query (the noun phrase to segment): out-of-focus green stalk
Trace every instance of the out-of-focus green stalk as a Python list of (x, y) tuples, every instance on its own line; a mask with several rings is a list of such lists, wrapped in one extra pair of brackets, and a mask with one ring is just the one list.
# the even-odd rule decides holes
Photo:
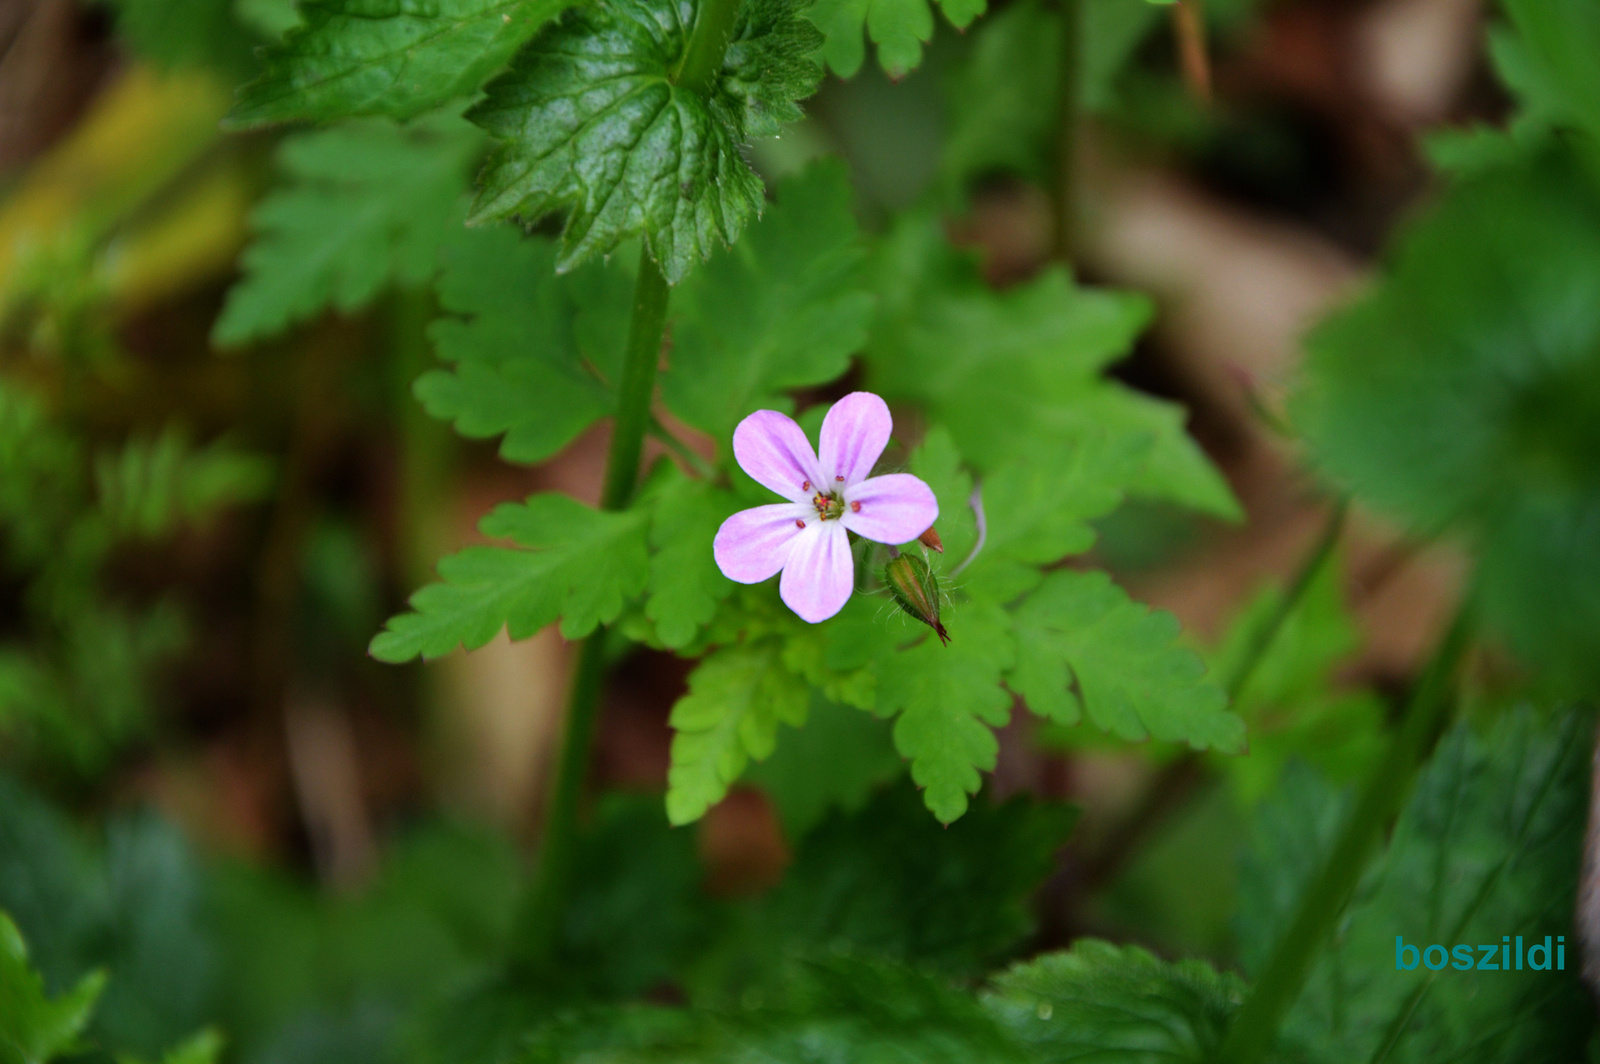
[(1453, 705), (1453, 677), (1469, 643), (1470, 626), (1465, 608), (1453, 622), (1407, 704), (1385, 754), (1374, 767), (1323, 866), (1302, 894), (1294, 919), (1275, 946), (1269, 960), (1254, 982), (1254, 990), (1233, 1020), (1217, 1058), (1225, 1064), (1254, 1064), (1264, 1058), (1276, 1039), (1281, 1022), (1301, 992), (1319, 950), (1344, 909), (1382, 833), (1398, 813), (1427, 754), (1442, 731)]
[(1061, 28), (1055, 128), (1051, 164), (1051, 200), (1055, 217), (1054, 258), (1070, 266), (1077, 250), (1076, 241), (1077, 172), (1078, 160), (1077, 142), (1082, 106), (1082, 0), (1056, 0)]

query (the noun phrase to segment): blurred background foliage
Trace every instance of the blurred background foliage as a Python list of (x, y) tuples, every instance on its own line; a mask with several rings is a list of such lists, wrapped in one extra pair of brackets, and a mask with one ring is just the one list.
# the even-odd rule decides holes
[[(904, 320), (937, 320), (944, 303), (1021, 317), (1067, 247), (1077, 278), (1150, 293), (1123, 306), (1138, 343), (1112, 372), (1145, 396), (1179, 402), (1210, 461), (1154, 471), (1152, 492), (1098, 521), (1093, 557), (1143, 600), (1176, 612), (1249, 729), (1247, 757), (1201, 756), (1156, 740), (1131, 749), (1086, 727), (1016, 720), (973, 810), (946, 829), (924, 811), (883, 721), (822, 699), (698, 826), (670, 829), (660, 807), (682, 661), (617, 637), (575, 878), (553, 973), (504, 963), (570, 664), (557, 631), (399, 670), (369, 659), (367, 641), (496, 500), (544, 489), (597, 498), (606, 430), (459, 417), (472, 368), (531, 328), (515, 304), (519, 271), (549, 271), (543, 247), (461, 226), (486, 140), (449, 108), (403, 125), (385, 118), (224, 135), (219, 123), (271, 44), (302, 19), (291, 0), (11, 0), (0, 11), (0, 903), (0, 1063), (58, 1058), (266, 1064), (601, 1059), (1078, 1059), (1203, 1059), (1264, 963), (1459, 600), (1472, 601), (1488, 635), (1465, 671), (1460, 724), (1443, 740), (1283, 1028), (1282, 1060), (1579, 1060), (1593, 1020), (1577, 976), (1371, 980), (1394, 936), (1442, 943), (1566, 931), (1572, 959), (1600, 919), (1575, 905), (1588, 796), (1593, 700), (1600, 604), (1600, 9), (1590, 0), (1213, 0), (1207, 7), (1214, 100), (1185, 82), (1171, 10), (1139, 0), (1081, 0), (1081, 65), (1064, 75), (1061, 4), (1002, 0), (980, 15), (959, 5), (818, 3), (830, 75), (800, 121), (750, 150), (769, 183), (841, 156), (879, 270), (897, 254), (946, 287), (927, 298), (905, 282)], [(577, 270), (556, 343), (587, 358), (620, 338), (618, 270)], [(913, 398), (952, 426), (990, 362), (944, 382), (886, 356), (867, 371), (884, 392)], [(1052, 101), (1065, 92), (1083, 109), (1076, 137), (1061, 138)], [(453, 253), (481, 266), (468, 284), (438, 271)], [(960, 444), (976, 460), (987, 444), (980, 421)], [(1177, 436), (1176, 414), (1132, 413)]]

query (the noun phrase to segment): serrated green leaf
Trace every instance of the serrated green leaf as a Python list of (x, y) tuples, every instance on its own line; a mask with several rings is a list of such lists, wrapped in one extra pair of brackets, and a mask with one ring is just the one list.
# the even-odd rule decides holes
[(26, 945), (11, 918), (0, 911), (0, 1059), (6, 1064), (43, 1064), (76, 1048), (79, 1036), (87, 1026), (105, 982), (105, 973), (97, 972), (86, 976), (71, 990), (53, 999), (46, 994), (42, 978), (29, 966)]
[(984, 286), (973, 265), (955, 254), (932, 219), (913, 215), (901, 223), (880, 248), (875, 263), (881, 308), (868, 351), (868, 384), (888, 397), (900, 397), (925, 405), (937, 422), (949, 428), (963, 455), (984, 471), (1011, 461), (1051, 462), (1089, 436), (1102, 435), (1115, 451), (1143, 439), (1147, 456), (1128, 470), (1123, 487), (1133, 495), (1170, 500), (1227, 519), (1241, 514), (1228, 486), (1185, 431), (1182, 409), (1133, 391), (1103, 376), (1107, 366), (1125, 356), (1151, 316), (1150, 301), (1139, 295), (1078, 287), (1062, 270), (1050, 270), (1030, 282), (997, 293)]
[(1243, 999), (1244, 983), (1198, 959), (1167, 963), (1141, 948), (1079, 939), (1069, 952), (1053, 953), (1017, 966), (1000, 975), (983, 1002), (1005, 1031), (1040, 1061), (1114, 1060), (1120, 1064), (1203, 1064), (1212, 1060), (1232, 1015)]
[(730, 784), (742, 773), (749, 759), (763, 760), (775, 747), (778, 723), (803, 725), (810, 699), (808, 686), (783, 665), (781, 642), (772, 638), (720, 649), (703, 660), (689, 678), (689, 692), (673, 706), (669, 722), (674, 730), (666, 800), (667, 816), (675, 825), (693, 822), (724, 797)]
[[(1479, 943), (1499, 948), (1504, 936), (1543, 946), (1547, 935), (1576, 942), (1571, 923), (1589, 794), (1590, 722), (1577, 715), (1548, 719), (1521, 708), (1480, 737), (1461, 724), (1440, 743), (1394, 831), (1386, 853), (1368, 872), (1283, 1026), (1280, 1048), (1287, 1058), (1315, 1064), (1378, 1059), (1404, 1064), (1457, 1060), (1481, 1063), (1580, 1059), (1594, 1021), (1569, 948), (1566, 969), (1476, 971)], [(1250, 905), (1245, 956), (1258, 960), (1265, 952), (1257, 941), (1288, 924), (1301, 878), (1313, 873), (1322, 858), (1285, 860), (1287, 854), (1307, 852), (1307, 838), (1324, 854), (1338, 823), (1338, 794), (1328, 787), (1301, 787), (1294, 809), (1269, 813), (1275, 829), (1258, 833), (1244, 904)], [(1417, 947), (1469, 945), (1475, 969), (1430, 971), (1422, 962), (1409, 971), (1397, 965), (1396, 936)]]
[(559, 265), (563, 270), (612, 249), (624, 238), (640, 234), (668, 281), (676, 283), (719, 245), (733, 243), (764, 201), (761, 181), (739, 155), (739, 147), (751, 137), (770, 134), (800, 114), (796, 101), (812, 93), (821, 72), (807, 57), (817, 44), (815, 29), (798, 16), (794, 0), (754, 0), (742, 7), (724, 63), (709, 93), (701, 94), (675, 82), (697, 8), (664, 0), (609, 0), (573, 10), (518, 54), (509, 72), (489, 84), (486, 98), (467, 115), (502, 143), (485, 172), (471, 218), (476, 222), (515, 217), (531, 223), (552, 212), (567, 210)]
[(1000, 685), (1003, 674), (1014, 662), (1006, 614), (996, 607), (973, 603), (945, 618), (951, 641), (947, 647), (931, 635), (912, 647), (886, 656), (879, 661), (877, 712), (881, 715), (899, 714), (894, 730), (896, 748), (911, 761), (911, 778), (924, 789), (924, 802), (940, 821), (951, 824), (967, 810), (969, 796), (981, 787), (980, 771), (992, 771), (999, 746), (992, 730), (1008, 722), (1012, 696)]
[(1600, 46), (1600, 9), (1590, 0), (1506, 0), (1505, 9), (1515, 27), (1530, 65), (1537, 67), (1537, 76), (1548, 91), (1540, 94), (1550, 105), (1542, 110), (1558, 121), (1578, 125), (1600, 136), (1600, 70), (1593, 60)]
[(865, 288), (861, 265), (865, 253), (852, 211), (849, 175), (841, 164), (825, 161), (778, 185), (774, 204), (735, 247), (714, 257), (673, 294), (673, 344), (670, 366), (662, 378), (663, 398), (679, 417), (719, 439), (727, 438), (741, 418), (757, 408), (789, 409), (783, 391), (824, 383), (840, 377), (865, 341), (874, 303)]
[(512, 539), (518, 548), (474, 546), (440, 560), (439, 572), (444, 581), (424, 587), (411, 598), (412, 612), (396, 616), (372, 642), (371, 654), (387, 662), (439, 657), (461, 646), (469, 650), (484, 646), (504, 627), (512, 639), (523, 639), (559, 618), (566, 638), (579, 638), (616, 618), (628, 600), (642, 592), (648, 576), (647, 515), (642, 509), (616, 513), (596, 511), (562, 494), (542, 494), (522, 504), (501, 504), (479, 524), (488, 537)]
[[(899, 78), (920, 64), (924, 45), (933, 37), (934, 21), (929, 0), (817, 0), (807, 15), (824, 33), (826, 40), (822, 52), (829, 68), (840, 77), (849, 78), (858, 72), (865, 58), (864, 32), (876, 47), (878, 61), (890, 78)], [(948, 21), (958, 29), (964, 29), (987, 8), (987, 0), (939, 0), (940, 7)]]
[(670, 648), (684, 648), (714, 617), (719, 604), (732, 592), (734, 584), (722, 575), (715, 563), (712, 546), (718, 528), (739, 506), (733, 494), (707, 481), (690, 479), (672, 465), (666, 476), (650, 485), (653, 513), (650, 537), (653, 550), (645, 612), (662, 644)]
[(1206, 677), (1205, 665), (1197, 654), (1177, 644), (1177, 619), (1134, 602), (1103, 573), (1059, 570), (1050, 574), (1014, 612), (1017, 658), (1007, 680), (1036, 713), (1067, 724), (1079, 723), (1085, 713), (1096, 726), (1128, 740), (1158, 739), (1184, 742), (1195, 748), (1237, 753), (1245, 748), (1244, 722), (1226, 709), (1226, 694)]
[(243, 87), (229, 121), (236, 129), (289, 121), (326, 121), (369, 114), (407, 120), (451, 100), (474, 95), (486, 79), (510, 60), (515, 50), (569, 5), (572, 0), (302, 0), (301, 25), (265, 53), (263, 76)]
[(289, 182), (266, 198), (251, 217), (257, 237), (241, 258), (244, 276), (232, 289), (213, 330), (213, 341), (228, 347), (270, 336), (330, 308), (347, 314), (366, 306), (389, 284), (418, 286), (434, 274), (441, 245), (461, 220), (469, 165), (481, 148), (481, 137), (458, 119), (446, 117), (404, 128), (381, 122), (364, 122), (288, 138), (279, 151), (278, 164)]
[(610, 286), (575, 277), (557, 278), (553, 271), (555, 249), (546, 239), (524, 238), (511, 228), (461, 232), (447, 248), (437, 290), (441, 308), (448, 314), (428, 329), (439, 356), (453, 368), (427, 372), (415, 384), (415, 393), (431, 416), (451, 421), (459, 434), (474, 439), (504, 435), (499, 453), (510, 462), (539, 462), (551, 456), (616, 405), (612, 386), (622, 348), (597, 349), (581, 343), (576, 315), (592, 299), (601, 303), (591, 309), (603, 315), (626, 318), (627, 295)]
[(1589, 296), (1600, 284), (1600, 199), (1576, 160), (1554, 149), (1525, 163), (1457, 182), (1437, 209), (1408, 232), (1391, 267), (1374, 290), (1324, 323), (1310, 338), (1305, 384), (1291, 409), (1323, 471), (1362, 500), (1402, 518), (1424, 536), (1450, 529), (1462, 533), (1478, 556), (1473, 590), (1487, 622), (1555, 687), (1568, 692), (1600, 691), (1600, 658), (1592, 652), (1593, 634), (1600, 626), (1600, 552), (1594, 551), (1594, 514), (1600, 503), (1600, 304)]
[(166, 534), (182, 522), (201, 520), (219, 508), (235, 503), (262, 498), (272, 483), (272, 466), (264, 456), (241, 452), (218, 440), (205, 447), (193, 447), (180, 429), (171, 426), (154, 439), (131, 439), (119, 451), (100, 454), (94, 468), (100, 508), (114, 535), (154, 537)]

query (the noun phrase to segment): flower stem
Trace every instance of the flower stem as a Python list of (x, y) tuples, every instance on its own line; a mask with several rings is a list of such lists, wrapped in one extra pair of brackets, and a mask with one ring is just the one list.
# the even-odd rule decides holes
[(1317, 953), (1353, 893), (1370, 854), (1390, 822), (1397, 815), (1426, 756), (1447, 722), (1453, 703), (1452, 678), (1468, 644), (1470, 624), (1464, 607), (1452, 624), (1410, 698), (1383, 758), (1375, 765), (1322, 868), (1302, 894), (1295, 916), (1255, 981), (1253, 992), (1235, 1017), (1217, 1057), (1228, 1064), (1251, 1064), (1262, 1059), (1273, 1045), (1282, 1021), (1304, 987)]
[[(578, 811), (595, 734), (607, 658), (604, 629), (582, 640), (574, 670), (559, 760), (544, 814), (538, 861), (533, 880), (522, 900), (513, 942), (513, 964), (526, 968), (545, 966), (553, 958), (568, 894), (577, 830)], [(623, 510), (631, 503), (637, 486), (644, 437), (652, 425), (651, 406), (669, 302), (669, 285), (645, 244), (641, 249), (623, 368), (618, 387), (618, 405), (602, 491), (602, 510)], [(697, 19), (675, 80), (683, 89), (706, 94), (720, 69), (738, 16), (739, 0), (700, 0)]]
[(1201, 105), (1209, 108), (1213, 96), (1211, 71), (1203, 6), (1202, 0), (1177, 0), (1172, 10), (1175, 31), (1179, 45), (1181, 67), (1190, 92)]

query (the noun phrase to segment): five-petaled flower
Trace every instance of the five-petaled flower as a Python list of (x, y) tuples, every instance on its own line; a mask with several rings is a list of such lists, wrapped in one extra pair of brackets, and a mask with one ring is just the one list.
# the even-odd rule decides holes
[(929, 485), (909, 473), (868, 476), (889, 441), (893, 422), (885, 402), (874, 393), (856, 392), (842, 398), (827, 413), (820, 432), (820, 458), (801, 428), (783, 413), (762, 409), (745, 418), (732, 435), (736, 461), (755, 481), (792, 501), (746, 509), (727, 518), (714, 539), (714, 557), (722, 573), (741, 583), (760, 583), (782, 570), (780, 597), (801, 619), (815, 624), (839, 613), (853, 589), (855, 571), (847, 532), (875, 541), (895, 545), (913, 541), (936, 521), (939, 506)]

